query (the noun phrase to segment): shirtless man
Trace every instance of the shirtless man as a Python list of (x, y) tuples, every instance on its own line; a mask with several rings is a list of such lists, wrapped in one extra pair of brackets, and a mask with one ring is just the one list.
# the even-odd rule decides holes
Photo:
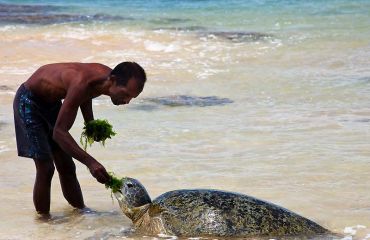
[(59, 63), (42, 66), (24, 83), (20, 86), (15, 97), (13, 104), (18, 155), (24, 157), (33, 158), (36, 168), (36, 178), (33, 193), (33, 201), (37, 212), (48, 216), (50, 208), (50, 193), (51, 181), (56, 167), (58, 172), (64, 197), (73, 207), (81, 209), (85, 207), (80, 186), (76, 176), (76, 168), (72, 158), (76, 159), (88, 167), (93, 177), (103, 184), (109, 180), (109, 176), (103, 165), (79, 147), (69, 132), (76, 118), (79, 107), (86, 122), (94, 119), (92, 108), (92, 99), (101, 95), (108, 95), (114, 105), (128, 104), (132, 98), (136, 98), (142, 91), (146, 80), (145, 70), (135, 62), (124, 62), (117, 65), (113, 70), (104, 65), (95, 63)]

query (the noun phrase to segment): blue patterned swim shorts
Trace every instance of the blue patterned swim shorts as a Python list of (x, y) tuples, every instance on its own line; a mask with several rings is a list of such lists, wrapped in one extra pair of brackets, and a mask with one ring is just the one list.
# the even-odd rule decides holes
[(53, 131), (62, 103), (59, 101), (53, 104), (48, 104), (39, 99), (29, 90), (22, 83), (17, 92), (13, 104), (14, 117), (18, 156), (26, 157), (36, 159), (51, 159), (53, 150), (58, 145), (52, 138)]

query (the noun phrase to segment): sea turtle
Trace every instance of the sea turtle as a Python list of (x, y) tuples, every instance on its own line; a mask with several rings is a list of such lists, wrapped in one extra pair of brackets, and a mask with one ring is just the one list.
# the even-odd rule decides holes
[(114, 193), (124, 214), (131, 219), (136, 230), (141, 233), (149, 235), (163, 234), (182, 237), (204, 237), (211, 236), (228, 237), (281, 236), (291, 235), (298, 236), (303, 236), (322, 235), (330, 232), (312, 221), (307, 219), (277, 205), (242, 194), (224, 191), (207, 189), (177, 190), (164, 193), (152, 201), (143, 185), (138, 180), (131, 178), (122, 178), (122, 189)]

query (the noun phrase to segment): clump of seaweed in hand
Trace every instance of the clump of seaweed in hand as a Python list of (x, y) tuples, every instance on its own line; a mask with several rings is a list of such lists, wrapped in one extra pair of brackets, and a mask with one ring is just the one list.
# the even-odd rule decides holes
[(117, 134), (113, 131), (113, 128), (111, 124), (109, 124), (107, 120), (96, 119), (96, 120), (89, 121), (87, 124), (85, 121), (85, 124), (83, 128), (83, 132), (81, 134), (80, 141), (83, 146), (85, 151), (86, 151), (87, 146), (87, 142), (91, 146), (94, 141), (97, 142), (101, 142), (103, 146), (105, 145), (105, 141), (108, 137), (109, 138)]
[(122, 178), (119, 178), (114, 175), (114, 173), (110, 172), (109, 173), (110, 179), (106, 184), (105, 182), (105, 186), (108, 190), (109, 187), (112, 191), (112, 193), (114, 193), (120, 191), (123, 185), (122, 180)]

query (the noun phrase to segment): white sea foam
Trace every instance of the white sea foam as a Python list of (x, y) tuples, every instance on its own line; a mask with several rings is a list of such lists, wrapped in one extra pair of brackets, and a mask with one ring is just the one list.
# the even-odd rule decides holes
[(10, 95), (14, 96), (16, 93), (17, 92), (11, 91), (6, 91), (4, 92), (0, 92), (0, 95)]
[(121, 29), (120, 32), (121, 35), (126, 37), (131, 41), (134, 43), (136, 43), (141, 42), (144, 38), (146, 34), (146, 32), (144, 31), (129, 31), (126, 29)]
[(179, 239), (177, 238), (179, 237), (170, 235), (162, 234), (158, 234), (158, 237), (162, 238), (171, 239)]
[(111, 106), (111, 101), (109, 97), (104, 97), (102, 96), (96, 99), (93, 99), (92, 103), (94, 107), (95, 106), (100, 106), (102, 105), (107, 106)]
[(24, 68), (10, 67), (5, 66), (0, 68), (0, 74), (4, 74), (21, 75), (26, 75), (31, 74), (34, 70), (34, 68), (28, 67), (29, 68), (25, 67)]
[(0, 153), (6, 152), (12, 150), (8, 148), (4, 148), (0, 147)]
[(159, 42), (149, 41), (151, 40), (146, 40), (144, 43), (145, 48), (150, 51), (157, 51), (170, 52), (174, 52), (179, 50), (181, 48), (176, 44), (172, 44), (166, 45)]
[(124, 59), (128, 61), (133, 60), (141, 59), (145, 59), (145, 55), (146, 56), (143, 52), (132, 50), (112, 50), (108, 51), (105, 51), (100, 53), (93, 57), (100, 58), (102, 57), (107, 58), (112, 60), (112, 68), (116, 63), (117, 65), (117, 60), (121, 60)]
[(343, 231), (344, 233), (354, 235), (358, 232), (356, 231), (360, 229), (364, 229), (367, 227), (362, 225), (361, 225), (357, 225), (355, 226), (345, 227)]
[(204, 69), (203, 71), (198, 73), (197, 76), (198, 79), (205, 79), (213, 75), (227, 71), (226, 70), (210, 69)]
[(92, 61), (95, 57), (93, 56), (89, 56), (84, 58), (83, 57), (82, 62), (88, 62)]
[(99, 41), (95, 40), (91, 42), (92, 44), (97, 46), (101, 46), (105, 44), (105, 42), (101, 41)]
[(9, 151), (12, 150), (5, 145), (0, 145), (0, 153)]
[(358, 232), (352, 227), (344, 227), (346, 228), (342, 231), (346, 234), (349, 234), (354, 235)]
[(0, 27), (0, 32), (6, 32), (13, 31), (23, 29), (27, 28), (25, 27), (27, 26), (19, 25), (7, 25)]
[(92, 34), (84, 29), (72, 29), (67, 31), (60, 35), (63, 36), (61, 37), (74, 39), (81, 40), (85, 40), (90, 38)]

